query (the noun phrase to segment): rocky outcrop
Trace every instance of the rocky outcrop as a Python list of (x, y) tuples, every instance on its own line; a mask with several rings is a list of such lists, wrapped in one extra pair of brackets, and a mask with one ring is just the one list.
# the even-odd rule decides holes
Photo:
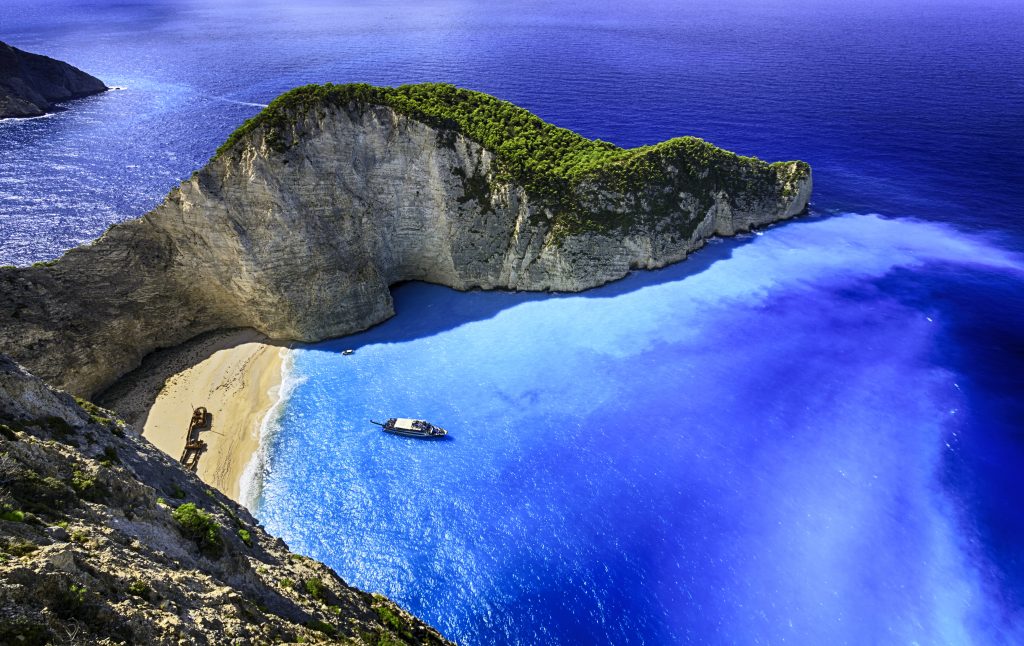
[(53, 644), (217, 644), (344, 641), (355, 644), (445, 644), (441, 635), (386, 599), (350, 587), (324, 564), (290, 552), (282, 541), (267, 535), (246, 510), (204, 484), (108, 412), (51, 389), (0, 354), (0, 644)]
[(0, 41), (0, 118), (39, 116), (52, 110), (54, 103), (100, 93), (109, 89), (102, 81), (66, 63), (45, 56), (22, 51)]
[[(802, 162), (767, 163), (726, 153), (697, 139), (674, 140), (665, 146), (625, 151), (557, 129), (520, 110), (541, 136), (571, 137), (623, 159), (574, 176), (572, 181), (543, 183), (526, 171), (512, 172), (508, 157), (479, 143), (478, 132), (454, 120), (435, 119), (373, 99), (273, 103), (271, 117), (249, 122), (216, 158), (173, 191), (162, 205), (140, 218), (115, 225), (93, 244), (74, 249), (50, 266), (0, 269), (0, 348), (54, 385), (88, 397), (137, 365), (145, 354), (217, 328), (251, 327), (273, 338), (310, 341), (354, 333), (393, 315), (389, 285), (416, 279), (457, 288), (578, 291), (619, 279), (635, 268), (655, 268), (684, 259), (713, 235), (731, 235), (804, 213), (811, 190), (810, 168)], [(476, 100), (508, 110), (508, 104), (454, 94), (454, 101)], [(516, 127), (501, 125), (508, 137), (517, 137)]]

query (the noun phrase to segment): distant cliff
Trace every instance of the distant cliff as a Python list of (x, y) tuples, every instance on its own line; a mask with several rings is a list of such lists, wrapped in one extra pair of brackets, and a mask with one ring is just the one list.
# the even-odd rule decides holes
[(108, 89), (102, 81), (66, 63), (44, 56), (23, 51), (0, 41), (0, 118), (39, 116), (51, 110), (53, 103), (100, 93)]
[(0, 644), (257, 644), (338, 641), (348, 644), (437, 645), (448, 643), (436, 632), (383, 597), (351, 588), (324, 564), (290, 552), (283, 542), (267, 534), (245, 509), (207, 486), (107, 411), (53, 390), (0, 354)]
[(621, 278), (634, 268), (655, 268), (684, 259), (713, 235), (730, 235), (804, 213), (811, 191), (811, 169), (803, 162), (768, 163), (735, 155), (691, 136), (629, 151), (555, 127), (522, 109), (489, 96), (444, 85), (427, 84), (390, 89), (360, 85), (303, 87), (283, 95), (233, 135), (209, 164), (171, 192), (163, 204), (142, 217), (112, 227), (95, 243), (74, 249), (49, 266), (0, 269), (0, 348), (49, 382), (81, 395), (94, 393), (134, 367), (148, 353), (213, 329), (251, 327), (273, 338), (310, 341), (352, 333), (383, 321), (394, 313), (389, 285), (417, 279), (457, 288), (578, 291)]

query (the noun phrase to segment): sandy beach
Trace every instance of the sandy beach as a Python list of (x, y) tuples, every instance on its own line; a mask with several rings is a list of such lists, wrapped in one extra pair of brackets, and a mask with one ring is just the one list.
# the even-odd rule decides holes
[(239, 482), (245, 469), (258, 447), (261, 422), (277, 400), (282, 366), (287, 348), (273, 342), (252, 330), (241, 330), (203, 336), (180, 347), (156, 354), (103, 397), (102, 402), (119, 413), (157, 447), (178, 460), (184, 448), (185, 436), (194, 407), (205, 406), (212, 416), (210, 426), (199, 434), (207, 446), (199, 461), (197, 473), (202, 480), (217, 488), (236, 501), (240, 500)]

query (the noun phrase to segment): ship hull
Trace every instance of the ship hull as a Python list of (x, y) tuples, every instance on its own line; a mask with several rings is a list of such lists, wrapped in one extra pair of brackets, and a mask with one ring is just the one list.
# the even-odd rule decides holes
[(447, 436), (445, 435), (433, 435), (412, 431), (408, 431), (397, 429), (386, 428), (383, 428), (384, 432), (395, 435), (425, 439), (441, 439)]

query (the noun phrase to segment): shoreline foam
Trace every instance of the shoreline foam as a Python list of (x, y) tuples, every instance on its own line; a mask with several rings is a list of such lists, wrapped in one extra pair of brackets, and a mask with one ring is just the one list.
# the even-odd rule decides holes
[(278, 386), (273, 391), (274, 402), (262, 417), (256, 439), (256, 445), (242, 469), (238, 481), (238, 496), (235, 500), (252, 512), (255, 508), (267, 468), (266, 451), (269, 437), (274, 431), (285, 402), (289, 399), (289, 395), (300, 382), (294, 375), (294, 352), (282, 353)]

